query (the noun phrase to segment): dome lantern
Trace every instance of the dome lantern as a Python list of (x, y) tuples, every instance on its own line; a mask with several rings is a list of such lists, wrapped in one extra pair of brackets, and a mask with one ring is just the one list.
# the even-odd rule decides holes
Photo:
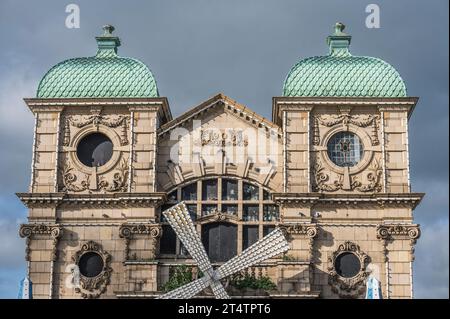
[(336, 23), (333, 34), (327, 37), (327, 43), (329, 47), (329, 54), (324, 56), (317, 56), (301, 59), (290, 71), (285, 80), (283, 87), (283, 96), (290, 97), (407, 97), (406, 85), (397, 71), (389, 64), (381, 59), (367, 56), (355, 56), (350, 53), (349, 48), (352, 37), (344, 32), (345, 25), (341, 23)]
[(117, 49), (121, 44), (120, 39), (113, 35), (114, 27), (106, 24), (103, 28), (103, 34), (96, 37), (98, 48), (95, 56), (74, 58), (63, 61), (57, 64), (50, 69), (41, 80), (36, 94), (38, 98), (148, 98), (159, 97), (156, 81), (150, 69), (142, 62), (134, 58), (122, 57), (117, 54)]

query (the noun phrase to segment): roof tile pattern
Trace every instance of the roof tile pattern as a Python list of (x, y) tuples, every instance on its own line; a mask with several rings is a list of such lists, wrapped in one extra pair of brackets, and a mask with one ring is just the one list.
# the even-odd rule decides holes
[(49, 70), (39, 83), (37, 94), (37, 98), (104, 98), (127, 97), (159, 97), (156, 81), (152, 73), (146, 65), (140, 61), (132, 58), (121, 57), (117, 55), (117, 48), (120, 44), (120, 40), (111, 34), (114, 28), (108, 25), (104, 27), (105, 34), (96, 38), (99, 47), (96, 56), (69, 59), (57, 64)]
[(379, 58), (360, 56), (352, 56), (348, 49), (351, 37), (341, 31), (346, 27), (338, 22), (336, 25), (336, 32), (327, 38), (330, 48), (330, 54), (326, 56), (316, 56), (300, 60), (290, 71), (284, 83), (283, 90), (283, 96), (294, 97), (402, 97), (407, 96), (406, 86), (398, 72), (389, 64)]

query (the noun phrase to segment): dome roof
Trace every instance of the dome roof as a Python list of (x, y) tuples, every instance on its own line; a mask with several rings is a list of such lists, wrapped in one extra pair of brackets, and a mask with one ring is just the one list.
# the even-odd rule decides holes
[(335, 29), (335, 33), (326, 39), (330, 48), (330, 55), (312, 57), (300, 60), (290, 71), (284, 83), (283, 90), (283, 96), (294, 97), (402, 97), (407, 96), (406, 86), (398, 72), (388, 63), (380, 59), (371, 57), (359, 56), (352, 56), (349, 51), (351, 37), (343, 32), (345, 27), (342, 23), (337, 23)]
[(103, 27), (105, 32), (102, 36), (96, 37), (98, 45), (98, 50), (96, 55), (92, 57), (85, 57), (69, 59), (55, 65), (47, 72), (38, 85), (37, 98), (100, 98), (123, 97), (158, 97), (159, 95), (155, 79), (147, 66), (140, 61), (132, 58), (120, 57), (117, 54), (117, 47), (120, 46), (120, 39), (112, 35), (113, 27), (108, 25)]

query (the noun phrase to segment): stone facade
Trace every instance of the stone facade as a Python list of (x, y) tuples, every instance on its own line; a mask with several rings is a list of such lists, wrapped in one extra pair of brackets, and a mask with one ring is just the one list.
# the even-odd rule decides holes
[[(408, 120), (416, 103), (417, 98), (321, 98), (277, 97), (273, 99), (273, 122), (269, 121), (220, 93), (175, 119), (171, 115), (166, 98), (25, 99), (36, 119), (30, 190), (17, 195), (29, 209), (29, 222), (21, 226), (20, 235), (26, 239), (28, 270), (33, 286), (33, 298), (105, 298), (152, 297), (158, 294), (176, 265), (188, 264), (196, 275), (195, 265), (177, 241), (173, 253), (162, 253), (163, 237), (168, 230), (160, 213), (165, 206), (183, 199), (185, 186), (195, 183), (195, 198), (186, 200), (193, 208), (198, 232), (215, 223), (235, 225), (237, 254), (244, 249), (252, 226), (255, 230), (254, 236), (261, 238), (270, 227), (282, 227), (288, 239), (291, 250), (286, 254), (245, 271), (255, 277), (268, 276), (278, 287), (269, 293), (272, 297), (295, 298), (364, 298), (366, 278), (371, 274), (380, 280), (384, 298), (411, 298), (413, 293), (412, 270), (415, 243), (420, 234), (419, 226), (414, 224), (412, 212), (424, 194), (410, 193), (408, 149)], [(364, 146), (364, 155), (358, 164), (349, 168), (335, 165), (327, 155), (327, 144), (332, 134), (348, 130), (359, 136)], [(77, 155), (77, 146), (82, 138), (98, 131), (109, 138), (113, 146), (111, 158), (105, 165), (94, 167), (83, 166)], [(81, 275), (77, 283), (74, 268), (88, 251), (101, 258), (102, 270), (92, 277)], [(335, 260), (343, 253), (352, 253), (361, 263), (356, 275), (350, 278), (340, 277)], [(239, 193), (234, 201), (222, 196), (227, 180), (233, 180)], [(207, 180), (218, 180), (215, 199), (204, 198)], [(247, 201), (241, 194), (246, 185), (254, 185), (259, 193)], [(278, 215), (266, 217), (266, 207), (278, 206)], [(262, 140), (253, 139), (251, 132), (261, 132)], [(250, 218), (246, 214), (252, 212), (257, 214)], [(206, 212), (209, 204), (214, 210)]]

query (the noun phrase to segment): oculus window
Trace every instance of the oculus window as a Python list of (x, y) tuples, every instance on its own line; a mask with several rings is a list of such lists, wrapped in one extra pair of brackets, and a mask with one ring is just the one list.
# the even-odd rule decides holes
[(110, 139), (105, 135), (101, 133), (93, 133), (82, 138), (78, 144), (76, 152), (77, 152), (77, 156), (81, 163), (89, 167), (99, 167), (104, 165), (111, 159), (113, 152), (113, 145)]
[(364, 152), (363, 145), (361, 139), (355, 134), (351, 132), (338, 132), (332, 136), (328, 142), (327, 149), (328, 155), (332, 162), (338, 166), (343, 167), (350, 167), (354, 166), (359, 163), (363, 156)]
[(87, 252), (81, 256), (78, 263), (78, 266), (81, 274), (86, 277), (91, 278), (98, 276), (103, 270), (104, 266), (104, 262), (103, 259), (98, 253), (94, 252)]
[(336, 258), (335, 263), (335, 268), (338, 275), (345, 278), (351, 278), (355, 276), (360, 272), (361, 268), (361, 263), (358, 257), (354, 254), (350, 252), (346, 252), (341, 254)]

